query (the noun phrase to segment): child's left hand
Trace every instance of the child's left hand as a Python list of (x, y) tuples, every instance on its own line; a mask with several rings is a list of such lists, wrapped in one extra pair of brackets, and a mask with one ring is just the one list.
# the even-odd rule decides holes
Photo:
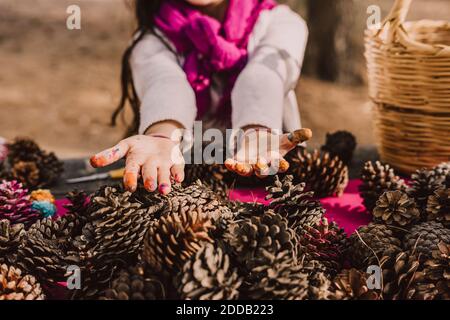
[(237, 173), (243, 176), (250, 176), (254, 174), (259, 177), (262, 178), (279, 173), (283, 173), (287, 171), (289, 167), (289, 163), (283, 158), (286, 154), (300, 143), (308, 140), (312, 137), (312, 133), (310, 129), (303, 129), (297, 130), (289, 134), (276, 134), (265, 128), (252, 128), (245, 131), (241, 146), (234, 158), (227, 159), (225, 164), (228, 169)]

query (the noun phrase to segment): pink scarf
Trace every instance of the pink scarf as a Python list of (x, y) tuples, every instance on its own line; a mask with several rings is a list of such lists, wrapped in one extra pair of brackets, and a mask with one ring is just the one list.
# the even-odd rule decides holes
[(188, 4), (183, 0), (165, 0), (162, 5), (159, 12), (155, 18), (155, 24), (172, 42), (176, 48), (178, 53), (184, 55), (185, 59), (183, 67), (189, 81), (197, 96), (198, 117), (200, 118), (206, 111), (211, 102), (210, 95), (211, 77), (215, 72), (225, 76), (227, 83), (223, 93), (220, 109), (231, 106), (231, 91), (239, 74), (247, 63), (247, 47), (250, 35), (262, 10), (270, 10), (276, 6), (276, 2), (272, 0), (229, 0), (229, 5), (223, 23), (211, 17), (205, 15)]

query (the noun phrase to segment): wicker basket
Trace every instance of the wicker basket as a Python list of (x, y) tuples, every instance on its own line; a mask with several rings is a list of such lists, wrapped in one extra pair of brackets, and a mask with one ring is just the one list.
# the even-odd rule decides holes
[(404, 22), (412, 0), (397, 0), (389, 15), (382, 24), (381, 29), (366, 31), (365, 40), (370, 97), (374, 104), (375, 130), (379, 151), (382, 161), (386, 162), (406, 173), (424, 167), (431, 167), (439, 163), (450, 160), (450, 22), (425, 20), (416, 22)]

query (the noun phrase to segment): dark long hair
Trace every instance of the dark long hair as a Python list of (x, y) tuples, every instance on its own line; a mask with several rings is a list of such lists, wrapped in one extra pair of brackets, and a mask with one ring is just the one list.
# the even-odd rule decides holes
[(122, 57), (121, 78), (121, 87), (122, 95), (118, 106), (112, 115), (111, 123), (114, 127), (117, 123), (117, 120), (120, 114), (122, 114), (127, 104), (131, 106), (133, 113), (132, 123), (128, 125), (126, 136), (129, 136), (137, 133), (139, 126), (139, 114), (140, 102), (136, 92), (132, 77), (132, 71), (130, 65), (130, 58), (133, 51), (136, 46), (142, 39), (146, 33), (154, 33), (154, 17), (158, 11), (163, 0), (134, 0), (134, 7), (137, 24), (135, 32), (135, 37), (130, 45), (125, 51)]

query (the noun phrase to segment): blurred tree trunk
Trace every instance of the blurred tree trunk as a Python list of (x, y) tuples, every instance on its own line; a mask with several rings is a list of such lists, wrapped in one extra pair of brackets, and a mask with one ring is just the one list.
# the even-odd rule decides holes
[(355, 0), (307, 0), (307, 18), (310, 32), (304, 67), (306, 73), (318, 76), (321, 79), (331, 81), (354, 84), (362, 82), (362, 73), (364, 69), (359, 62), (362, 60), (363, 49), (362, 34), (360, 36), (358, 27), (355, 31)]

